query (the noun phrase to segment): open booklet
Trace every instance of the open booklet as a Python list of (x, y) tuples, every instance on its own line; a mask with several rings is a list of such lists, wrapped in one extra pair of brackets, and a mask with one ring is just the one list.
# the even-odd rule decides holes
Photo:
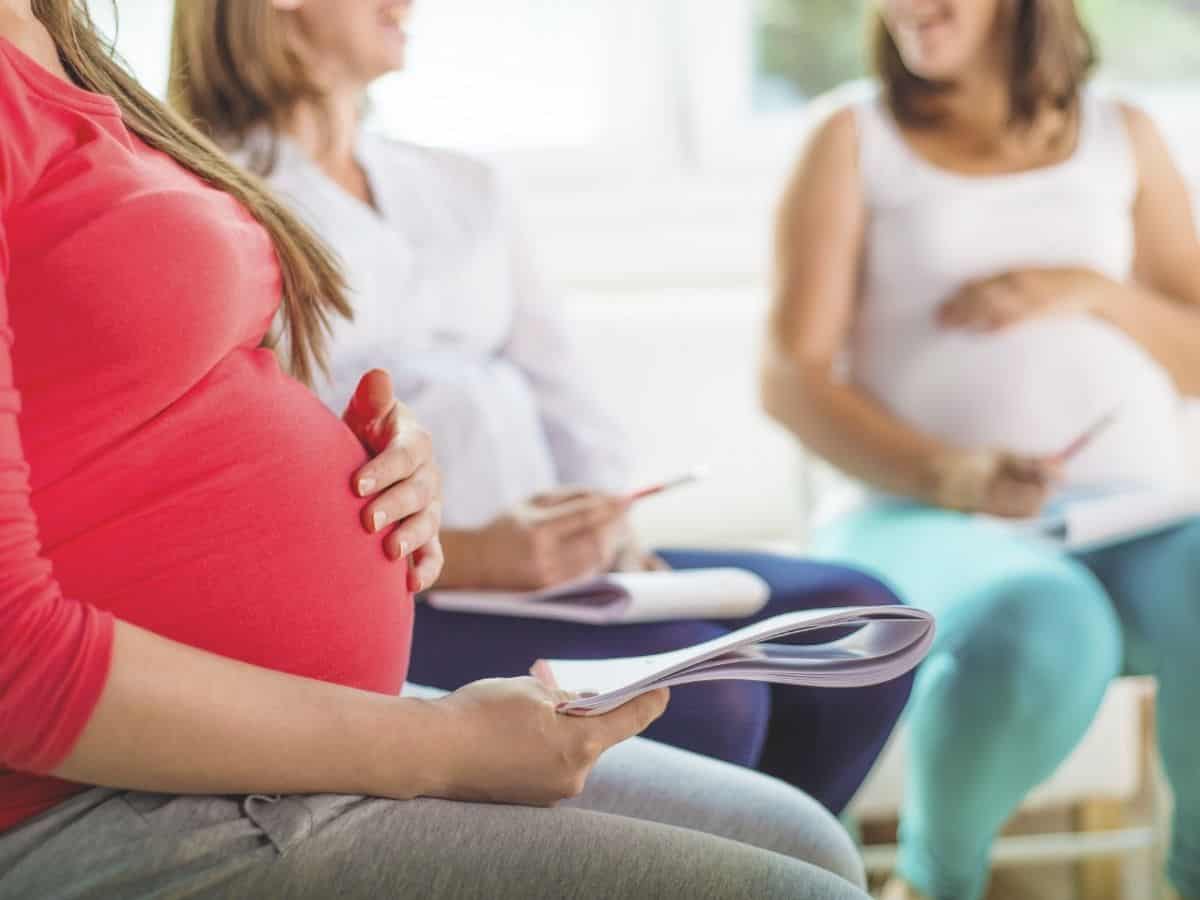
[[(841, 608), (790, 613), (764, 620), (703, 644), (652, 656), (599, 660), (539, 660), (531, 672), (541, 680), (579, 696), (561, 707), (559, 711), (579, 715), (603, 714), (648, 691), (695, 682), (726, 679), (749, 680), (817, 687), (848, 688), (872, 685), (897, 678), (915, 667), (928, 653), (934, 637), (934, 623), (931, 614), (908, 606)], [(824, 633), (834, 638), (826, 643), (784, 644), (775, 642), (799, 635), (817, 639)]]
[(1052, 501), (1041, 515), (1026, 519), (1003, 519), (987, 516), (980, 518), (1009, 530), (1052, 542), (1071, 552), (1084, 552), (1122, 543), (1168, 529), (1200, 514), (1200, 493), (1194, 490), (1138, 489), (1110, 489), (1065, 496)]
[(729, 568), (714, 568), (679, 571), (620, 573), (575, 581), (552, 589), (529, 593), (486, 591), (438, 591), (427, 596), (427, 603), (441, 610), (513, 617), (563, 620), (591, 624), (614, 624), (691, 619), (709, 619), (744, 618), (760, 611), (768, 599), (769, 587), (763, 579), (745, 570)]

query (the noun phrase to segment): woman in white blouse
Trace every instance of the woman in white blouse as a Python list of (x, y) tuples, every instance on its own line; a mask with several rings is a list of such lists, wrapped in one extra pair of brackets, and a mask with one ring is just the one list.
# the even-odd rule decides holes
[[(384, 139), (362, 130), (363, 98), (368, 83), (403, 66), (408, 1), (258, 0), (234, 16), (234, 3), (178, 3), (172, 100), (274, 186), (342, 256), (357, 319), (335, 327), (329, 403), (338, 402), (364, 364), (390, 369), (399, 394), (431, 431), (444, 476), (444, 587), (531, 589), (615, 567), (738, 566), (759, 573), (773, 588), (765, 616), (799, 608), (898, 602), (880, 583), (850, 569), (767, 555), (663, 551), (655, 556), (638, 552), (626, 522), (628, 473), (623, 435), (584, 387), (559, 312), (543, 289), (497, 177), (485, 164), (464, 156)], [(833, 811), (842, 810), (871, 767), (906, 701), (911, 683), (903, 681), (847, 693), (729, 682), (683, 688), (647, 735), (691, 750), (768, 772), (809, 791)], [(450, 689), (482, 677), (524, 673), (536, 656), (607, 657), (659, 651), (714, 637), (725, 630), (712, 622), (690, 621), (606, 628), (448, 613), (419, 606), (412, 679)], [(539, 516), (535, 512), (569, 503), (569, 515)]]

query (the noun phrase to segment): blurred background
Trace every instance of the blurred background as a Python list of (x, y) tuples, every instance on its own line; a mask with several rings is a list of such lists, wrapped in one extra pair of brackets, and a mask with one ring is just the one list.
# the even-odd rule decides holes
[[(498, 163), (514, 184), (544, 270), (564, 301), (582, 357), (606, 402), (619, 413), (637, 449), (640, 480), (673, 475), (695, 464), (708, 463), (714, 476), (698, 487), (645, 503), (636, 513), (648, 545), (767, 546), (801, 552), (815, 496), (828, 485), (828, 475), (757, 411), (756, 362), (770, 286), (770, 235), (775, 202), (820, 94), (865, 74), (863, 0), (416, 0), (409, 70), (377, 84), (372, 103), (373, 127), (397, 138), (484, 153)], [(1149, 900), (1155, 893), (1167, 803), (1151, 749), (1153, 684), (1123, 680), (1115, 685), (1092, 731), (1073, 757), (1031, 797), (997, 849), (995, 900)], [(1200, 0), (1078, 0), (1101, 48), (1101, 82), (1141, 103), (1157, 120), (1193, 185), (1200, 187)], [(168, 0), (94, 0), (93, 12), (139, 77), (161, 96), (167, 81)], [(872, 870), (882, 876), (894, 860), (894, 828), (901, 787), (901, 752), (893, 748), (857, 803)]]
[[(542, 243), (546, 268), (567, 287), (639, 288), (647, 282), (709, 284), (761, 277), (765, 258), (764, 236), (779, 177), (796, 152), (809, 99), (864, 72), (863, 23), (865, 0), (451, 0), (416, 0), (409, 72), (381, 81), (375, 92), (375, 127), (406, 139), (485, 152), (498, 158), (519, 182)], [(1154, 111), (1184, 164), (1200, 183), (1200, 0), (1081, 0), (1080, 4), (1099, 39), (1104, 65), (1101, 79), (1134, 96)], [(167, 75), (168, 0), (118, 0), (118, 48), (145, 82), (161, 92)], [(111, 0), (91, 0), (97, 19), (114, 29)]]
[[(630, 395), (643, 401), (625, 414), (635, 439), (644, 436), (640, 476), (658, 477), (704, 461), (729, 474), (690, 494), (646, 506), (644, 522), (665, 540), (731, 543), (797, 533), (821, 474), (815, 467), (795, 467), (795, 444), (760, 418), (733, 423), (713, 412), (756, 408), (753, 361), (768, 295), (771, 222), (781, 183), (798, 150), (814, 97), (849, 79), (864, 78), (864, 0), (416, 0), (408, 71), (375, 85), (372, 127), (399, 138), (482, 153), (496, 160), (513, 181), (543, 269), (568, 305), (585, 355), (606, 394), (627, 407)], [(1200, 0), (1079, 0), (1105, 59), (1101, 80), (1137, 99), (1155, 114), (1186, 170), (1200, 182)], [(170, 0), (90, 0), (93, 12), (142, 81), (161, 94), (166, 86)], [(770, 511), (726, 503), (735, 481), (752, 493), (783, 492), (793, 502)], [(712, 360), (708, 380), (682, 375), (698, 357)], [(733, 520), (718, 524), (703, 511), (720, 502)], [(612, 341), (619, 339), (627, 366), (611, 366)], [(680, 428), (663, 427), (662, 411), (669, 409)], [(749, 453), (740, 427), (753, 432)]]

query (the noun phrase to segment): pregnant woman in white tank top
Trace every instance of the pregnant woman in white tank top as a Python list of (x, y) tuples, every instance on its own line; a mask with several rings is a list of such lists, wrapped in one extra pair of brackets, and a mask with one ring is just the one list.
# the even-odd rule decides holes
[[(972, 900), (984, 891), (990, 842), (1025, 794), (1054, 770), (1083, 735), (1111, 678), (1125, 670), (1156, 675), (1159, 683), (1160, 745), (1177, 802), (1169, 874), (1181, 897), (1200, 898), (1200, 730), (1189, 693), (1200, 677), (1200, 523), (1105, 550), (1071, 556), (979, 523), (967, 514), (1032, 515), (1057, 491), (1117, 484), (1175, 486), (1186, 479), (1177, 412), (1182, 394), (1200, 392), (1200, 251), (1186, 184), (1146, 115), (1085, 87), (1094, 54), (1072, 0), (881, 0), (875, 57), (882, 90), (865, 98), (841, 100), (814, 130), (783, 204), (779, 227), (779, 280), (763, 393), (768, 412), (873, 495), (817, 532), (817, 552), (875, 570), (907, 599), (940, 612), (938, 645), (919, 675), (910, 708), (912, 742), (898, 872), (885, 897)], [(1062, 468), (1051, 462), (1056, 453), (1105, 416), (1113, 423)]]

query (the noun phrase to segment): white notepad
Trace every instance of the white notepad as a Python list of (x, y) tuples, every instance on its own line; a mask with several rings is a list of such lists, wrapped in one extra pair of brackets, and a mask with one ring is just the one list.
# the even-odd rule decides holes
[(435, 608), (449, 611), (513, 617), (561, 620), (600, 625), (692, 619), (734, 619), (747, 617), (760, 611), (768, 600), (769, 586), (758, 575), (731, 567), (679, 571), (620, 573), (576, 581), (553, 589), (530, 593), (487, 591), (437, 591), (428, 595), (427, 602)]
[(1130, 541), (1174, 527), (1200, 515), (1200, 493), (1193, 490), (1131, 489), (1075, 498), (1065, 498), (1050, 505), (1043, 515), (1027, 519), (982, 518), (1001, 527), (1053, 543), (1070, 552), (1085, 552)]

